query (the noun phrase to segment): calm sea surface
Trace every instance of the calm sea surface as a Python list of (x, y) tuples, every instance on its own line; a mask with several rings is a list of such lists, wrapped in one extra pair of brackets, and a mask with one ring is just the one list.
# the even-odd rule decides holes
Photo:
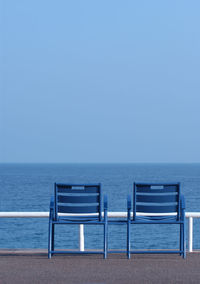
[[(103, 193), (108, 194), (109, 207), (109, 211), (126, 211), (126, 202), (127, 194), (131, 194), (134, 181), (141, 182), (181, 182), (181, 190), (186, 199), (186, 211), (193, 211), (200, 212), (200, 164), (0, 164), (0, 211), (48, 211), (50, 198), (53, 193), (53, 186), (54, 182), (73, 183), (97, 183), (101, 182)], [(48, 219), (0, 219), (0, 248), (47, 248)], [(178, 231), (176, 226), (162, 226), (164, 227), (138, 225), (132, 228), (132, 246), (135, 248), (173, 248), (178, 247), (177, 237)], [(59, 226), (56, 231), (56, 244), (58, 248), (78, 248), (78, 226)], [(109, 248), (121, 249), (126, 247), (126, 226), (110, 226), (109, 231)], [(85, 226), (85, 244), (86, 248), (102, 248), (102, 230), (101, 226)], [(194, 220), (194, 247), (200, 248), (200, 220)]]

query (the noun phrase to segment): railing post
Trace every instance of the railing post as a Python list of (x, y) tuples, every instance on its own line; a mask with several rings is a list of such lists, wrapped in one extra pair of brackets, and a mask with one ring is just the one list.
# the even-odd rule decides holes
[(190, 253), (191, 252), (193, 251), (193, 217), (189, 217), (189, 221), (188, 226), (189, 224), (188, 228), (188, 232), (189, 240), (188, 238), (189, 245), (188, 249)]
[(80, 224), (79, 229), (79, 249), (80, 251), (84, 251), (84, 225), (82, 224)]

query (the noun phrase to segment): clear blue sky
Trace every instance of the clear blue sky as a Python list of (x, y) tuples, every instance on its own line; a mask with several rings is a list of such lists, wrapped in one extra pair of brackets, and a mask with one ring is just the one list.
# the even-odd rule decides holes
[(173, 0), (119, 1), (114, 0), (98, 1), (68, 1), (64, 0), (54, 1), (0, 0), (1, 31), (0, 44), (1, 63), (0, 72), (0, 162), (200, 162), (200, 1)]

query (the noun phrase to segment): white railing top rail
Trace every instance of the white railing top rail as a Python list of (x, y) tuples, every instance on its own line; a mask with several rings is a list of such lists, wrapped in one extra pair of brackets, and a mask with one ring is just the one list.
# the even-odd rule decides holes
[[(49, 216), (49, 212), (0, 212), (0, 218), (48, 218)], [(111, 218), (123, 218), (127, 217), (127, 212), (108, 212), (108, 217)], [(200, 218), (200, 212), (187, 212), (185, 213), (187, 218), (191, 217), (194, 218)], [(65, 214), (68, 215), (74, 215), (72, 214)], [(168, 215), (170, 215), (169, 213)]]

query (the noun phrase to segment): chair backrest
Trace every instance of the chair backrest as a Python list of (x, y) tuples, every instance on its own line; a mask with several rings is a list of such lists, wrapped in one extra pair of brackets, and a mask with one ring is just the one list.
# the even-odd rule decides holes
[(101, 184), (63, 184), (55, 183), (55, 220), (58, 216), (58, 213), (63, 213), (84, 214), (90, 216), (93, 214), (100, 220), (102, 219), (101, 206)]
[(139, 215), (148, 215), (152, 216), (151, 219), (157, 218), (157, 216), (162, 215), (166, 213), (175, 213), (177, 220), (181, 219), (180, 218), (180, 183), (166, 184), (160, 184), (162, 183), (156, 184), (134, 183), (133, 194), (133, 220), (137, 220), (137, 213), (143, 213)]

